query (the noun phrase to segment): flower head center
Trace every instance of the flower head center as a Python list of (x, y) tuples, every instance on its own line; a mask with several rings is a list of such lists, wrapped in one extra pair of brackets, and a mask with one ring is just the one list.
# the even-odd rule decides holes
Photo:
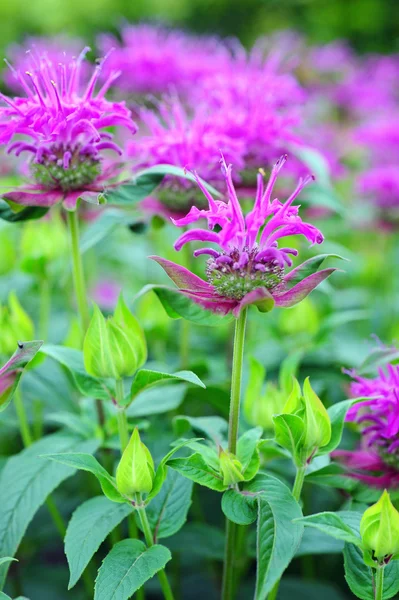
[(237, 300), (241, 300), (245, 295), (255, 289), (263, 287), (270, 291), (274, 291), (283, 286), (284, 268), (279, 265), (277, 261), (269, 258), (263, 259), (260, 255), (259, 248), (256, 247), (251, 249), (245, 248), (242, 251), (235, 249), (228, 253), (221, 253), (219, 256), (210, 258), (207, 262), (207, 267), (206, 272), (208, 280), (214, 287), (218, 294), (225, 297)]
[(75, 190), (79, 190), (90, 184), (98, 177), (101, 172), (101, 161), (97, 154), (89, 149), (86, 150), (78, 145), (74, 146), (61, 144), (54, 144), (41, 152), (31, 164), (31, 171), (36, 180), (47, 189), (60, 189), (65, 192)]

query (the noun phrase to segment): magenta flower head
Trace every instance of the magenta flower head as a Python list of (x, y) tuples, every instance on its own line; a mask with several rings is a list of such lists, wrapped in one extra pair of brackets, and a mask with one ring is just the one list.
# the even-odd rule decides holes
[[(127, 151), (129, 157), (138, 162), (143, 167), (149, 167), (160, 164), (169, 164), (189, 170), (196, 168), (207, 182), (218, 188), (224, 181), (217, 161), (222, 148), (227, 160), (232, 162), (240, 168), (244, 168), (244, 155), (246, 148), (242, 141), (230, 138), (217, 124), (209, 107), (202, 105), (195, 106), (190, 114), (180, 100), (174, 95), (158, 104), (157, 112), (145, 108), (140, 115), (140, 120), (148, 134), (131, 141)], [(192, 206), (206, 208), (207, 200), (194, 182), (180, 177), (175, 177), (168, 175), (157, 190), (156, 197), (149, 197), (142, 203), (142, 207), (149, 212), (170, 217), (185, 216)]]
[(354, 380), (350, 388), (351, 397), (363, 397), (367, 399), (356, 404), (349, 410), (346, 420), (357, 425), (361, 435), (360, 449), (353, 451), (338, 450), (334, 452), (334, 457), (345, 464), (352, 471), (353, 476), (367, 484), (381, 488), (399, 486), (399, 365), (389, 365), (385, 368), (380, 368), (375, 378), (361, 377), (353, 371), (348, 372)]
[(134, 134), (137, 129), (124, 103), (106, 101), (105, 94), (117, 74), (113, 73), (96, 93), (95, 88), (105, 61), (96, 66), (88, 84), (81, 86), (82, 63), (89, 48), (85, 48), (77, 58), (57, 65), (45, 55), (38, 57), (32, 56), (30, 71), (14, 73), (24, 91), (24, 96), (11, 98), (0, 94), (4, 104), (0, 109), (0, 143), (7, 146), (7, 151), (18, 156), (25, 153), (31, 156), (28, 165), (30, 183), (2, 196), (4, 199), (26, 206), (49, 207), (62, 200), (67, 209), (74, 210), (78, 198), (97, 201), (98, 194), (114, 183), (121, 170), (120, 160), (106, 163), (104, 153), (109, 151), (120, 156), (122, 151), (107, 128), (121, 126)]
[(209, 204), (209, 208), (203, 211), (194, 206), (185, 218), (173, 221), (176, 226), (186, 227), (202, 218), (208, 221), (208, 229), (191, 229), (182, 234), (175, 243), (175, 249), (179, 250), (188, 242), (202, 242), (213, 243), (217, 247), (205, 247), (194, 251), (194, 256), (209, 255), (206, 270), (208, 282), (204, 281), (186, 269), (160, 257), (151, 257), (161, 265), (183, 294), (205, 309), (222, 314), (232, 313), (236, 318), (247, 305), (254, 304), (264, 313), (275, 306), (280, 307), (291, 307), (307, 296), (312, 290), (336, 269), (331, 268), (313, 272), (311, 266), (315, 261), (319, 266), (323, 260), (311, 259), (287, 273), (286, 268), (292, 266), (291, 256), (297, 256), (297, 250), (287, 247), (279, 247), (280, 239), (294, 235), (302, 235), (313, 244), (323, 242), (323, 235), (316, 227), (302, 221), (298, 213), (300, 207), (291, 205), (303, 188), (312, 178), (301, 179), (294, 191), (285, 203), (271, 197), (275, 181), (286, 160), (284, 155), (273, 168), (268, 184), (264, 187), (262, 174), (258, 175), (256, 199), (252, 210), (244, 217), (232, 180), (232, 166), (222, 161), (222, 167), (227, 189), (227, 202), (215, 200), (196, 176), (197, 182)]

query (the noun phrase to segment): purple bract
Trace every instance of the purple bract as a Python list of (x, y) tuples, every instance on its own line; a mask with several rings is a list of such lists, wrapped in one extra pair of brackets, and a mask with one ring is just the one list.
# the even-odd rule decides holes
[(113, 183), (121, 170), (121, 165), (114, 161), (105, 162), (104, 152), (111, 151), (120, 156), (123, 152), (113, 139), (113, 135), (105, 129), (114, 126), (120, 126), (135, 134), (137, 128), (131, 118), (130, 112), (122, 102), (108, 102), (104, 95), (118, 74), (113, 72), (96, 93), (95, 88), (103, 66), (103, 61), (96, 67), (87, 85), (81, 86), (82, 63), (89, 48), (85, 48), (77, 58), (64, 63), (54, 63), (45, 55), (40, 57), (33, 55), (30, 70), (25, 73), (15, 71), (15, 76), (25, 92), (25, 97), (10, 98), (1, 94), (4, 106), (0, 108), (0, 143), (7, 145), (7, 151), (17, 156), (28, 152), (31, 156), (29, 167), (32, 183), (4, 195), (5, 199), (22, 205), (48, 207), (62, 200), (66, 208), (73, 210), (79, 197), (88, 200), (95, 198), (109, 185)]
[(289, 307), (299, 302), (336, 269), (330, 268), (314, 272), (309, 270), (311, 259), (287, 273), (286, 268), (292, 265), (291, 256), (297, 256), (297, 250), (287, 247), (279, 247), (279, 239), (295, 235), (302, 235), (313, 244), (324, 241), (321, 232), (313, 225), (303, 222), (298, 213), (300, 207), (291, 205), (303, 188), (312, 178), (301, 179), (294, 191), (285, 203), (271, 197), (278, 174), (287, 159), (284, 155), (273, 168), (269, 182), (264, 187), (262, 174), (258, 173), (256, 199), (252, 210), (244, 217), (232, 180), (232, 167), (222, 160), (222, 170), (226, 183), (228, 201), (215, 200), (196, 176), (197, 182), (209, 204), (209, 209), (203, 210), (193, 207), (185, 218), (174, 220), (175, 226), (186, 227), (203, 218), (208, 221), (208, 229), (190, 229), (181, 235), (175, 243), (175, 249), (179, 250), (188, 242), (206, 242), (215, 244), (218, 248), (210, 247), (194, 250), (194, 256), (209, 255), (206, 271), (208, 282), (204, 281), (186, 269), (160, 257), (153, 257), (163, 268), (180, 289), (182, 293), (204, 308), (223, 315), (231, 312), (237, 317), (243, 307), (255, 303), (261, 311), (268, 311), (275, 305), (279, 307)]

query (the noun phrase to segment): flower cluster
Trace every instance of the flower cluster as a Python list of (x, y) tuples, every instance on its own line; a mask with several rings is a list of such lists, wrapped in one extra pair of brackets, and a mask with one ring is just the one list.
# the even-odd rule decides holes
[(24, 205), (48, 207), (63, 199), (65, 208), (73, 210), (79, 197), (88, 200), (95, 198), (119, 174), (120, 165), (114, 161), (105, 162), (104, 151), (111, 151), (120, 156), (123, 150), (115, 143), (108, 127), (120, 126), (135, 134), (137, 128), (129, 111), (122, 102), (110, 102), (105, 99), (106, 92), (118, 74), (112, 73), (96, 93), (95, 89), (105, 61), (96, 66), (88, 84), (82, 85), (82, 64), (89, 48), (85, 48), (77, 58), (61, 63), (55, 63), (47, 55), (31, 56), (30, 68), (27, 72), (15, 71), (14, 75), (25, 95), (13, 98), (1, 95), (3, 105), (0, 109), (0, 143), (6, 145), (8, 152), (17, 155), (28, 153), (32, 156), (29, 164), (30, 182), (25, 186), (4, 195), (5, 199)]
[(185, 218), (174, 220), (175, 226), (186, 227), (202, 218), (207, 220), (208, 230), (196, 228), (188, 230), (179, 237), (174, 248), (179, 251), (188, 242), (207, 242), (215, 244), (218, 248), (208, 247), (195, 250), (193, 256), (208, 255), (206, 271), (208, 282), (204, 281), (186, 269), (160, 257), (151, 257), (162, 266), (184, 295), (203, 307), (216, 313), (226, 314), (231, 312), (237, 317), (243, 308), (250, 304), (256, 304), (260, 310), (269, 310), (275, 305), (279, 307), (290, 307), (305, 297), (336, 269), (331, 268), (318, 271), (306, 276), (306, 263), (286, 273), (286, 268), (292, 266), (291, 256), (297, 256), (297, 249), (278, 246), (281, 238), (301, 234), (312, 244), (321, 244), (324, 238), (318, 229), (300, 218), (298, 206), (293, 206), (294, 201), (311, 177), (300, 180), (296, 188), (286, 202), (282, 203), (277, 199), (272, 200), (273, 187), (278, 175), (286, 160), (284, 155), (273, 168), (269, 182), (264, 186), (262, 174), (258, 174), (256, 199), (252, 210), (244, 217), (232, 180), (232, 167), (222, 159), (222, 168), (227, 190), (227, 202), (214, 199), (197, 177), (197, 182), (209, 204), (209, 209), (192, 208)]
[(352, 451), (339, 450), (334, 453), (335, 457), (354, 470), (355, 477), (368, 484), (383, 488), (399, 485), (399, 365), (389, 365), (385, 368), (380, 368), (375, 378), (362, 377), (353, 372), (349, 372), (354, 379), (350, 391), (352, 397), (361, 397), (366, 399), (354, 405), (347, 414), (347, 421), (355, 423), (358, 427), (362, 437), (360, 450)]

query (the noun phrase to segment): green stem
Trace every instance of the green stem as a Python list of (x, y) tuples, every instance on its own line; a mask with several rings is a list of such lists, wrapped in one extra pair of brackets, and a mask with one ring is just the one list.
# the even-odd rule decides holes
[[(238, 434), (240, 411), (241, 385), (246, 323), (247, 315), (247, 307), (241, 311), (235, 326), (233, 357), (230, 406), (228, 440), (228, 451), (234, 454), (236, 453)], [(226, 519), (226, 535), (222, 595), (222, 600), (232, 600), (234, 596), (235, 568), (235, 545), (237, 533), (237, 525)]]
[(385, 570), (384, 566), (377, 568), (376, 580), (375, 595), (375, 600), (381, 600), (383, 599), (384, 577), (384, 570)]
[(40, 339), (46, 340), (48, 336), (48, 328), (51, 302), (50, 287), (49, 281), (46, 275), (43, 275), (40, 281), (40, 296), (39, 319), (39, 335)]
[[(144, 505), (143, 506), (141, 495), (137, 494), (136, 503), (137, 501), (136, 510), (137, 510), (147, 546), (150, 547), (154, 545), (153, 536)], [(165, 600), (174, 600), (173, 592), (172, 592), (166, 573), (162, 568), (157, 574), (161, 587)]]
[(68, 227), (69, 225), (71, 247), (72, 257), (73, 277), (77, 304), (80, 317), (83, 336), (88, 328), (90, 318), (86, 292), (86, 288), (79, 244), (79, 224), (77, 211), (67, 211)]
[[(306, 466), (301, 467), (297, 467), (296, 475), (294, 483), (292, 490), (292, 494), (298, 503), (300, 501), (304, 480), (306, 472)], [(268, 596), (268, 600), (276, 600), (278, 593), (280, 582), (280, 578), (274, 586)]]
[(123, 453), (127, 445), (129, 440), (128, 425), (125, 408), (123, 407), (124, 391), (123, 381), (124, 380), (120, 379), (115, 380), (116, 388), (116, 400), (118, 405), (117, 410), (117, 415), (118, 427), (120, 442), (121, 453)]

